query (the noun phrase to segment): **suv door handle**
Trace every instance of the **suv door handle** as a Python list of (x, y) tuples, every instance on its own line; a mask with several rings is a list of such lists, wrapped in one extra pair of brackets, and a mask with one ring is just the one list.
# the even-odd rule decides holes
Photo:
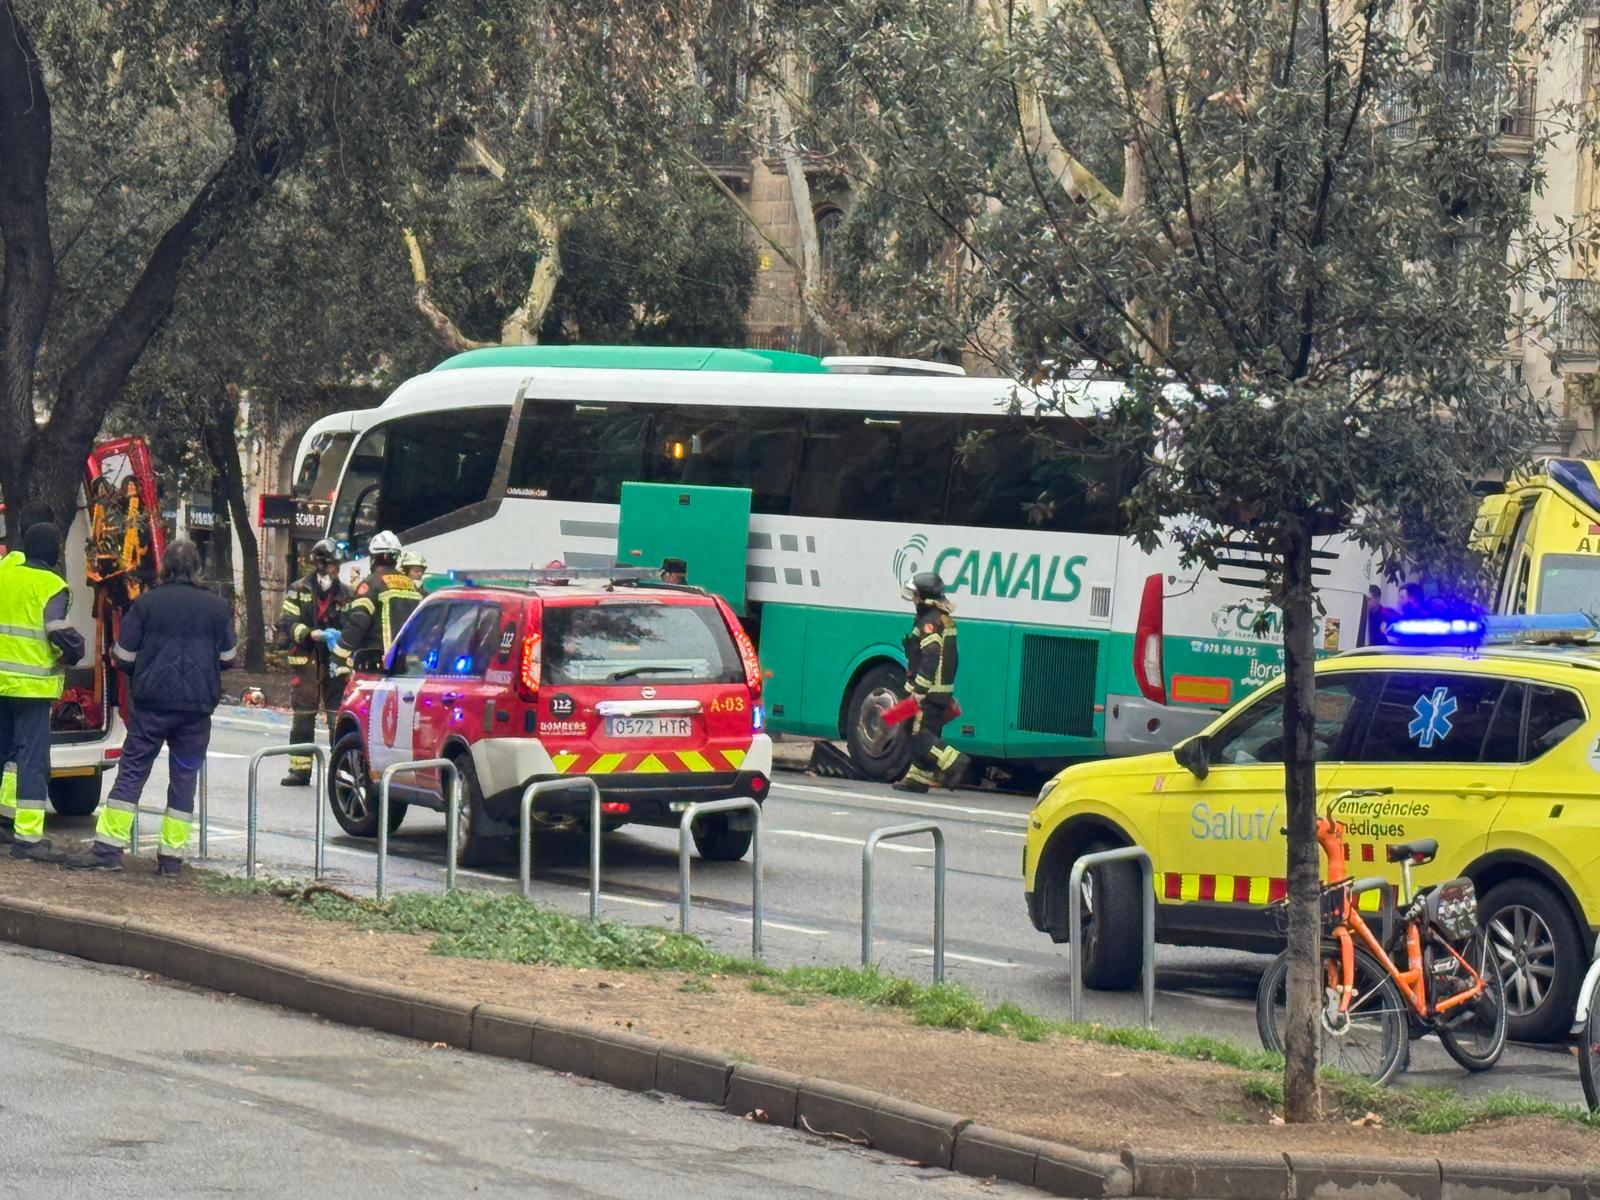
[(1461, 790), (1457, 793), (1460, 798), (1470, 799), (1487, 800), (1499, 795), (1501, 789), (1480, 785), (1475, 785)]
[(401, 699), (408, 702), (414, 701), (416, 697), (416, 692), (406, 693), (401, 695)]

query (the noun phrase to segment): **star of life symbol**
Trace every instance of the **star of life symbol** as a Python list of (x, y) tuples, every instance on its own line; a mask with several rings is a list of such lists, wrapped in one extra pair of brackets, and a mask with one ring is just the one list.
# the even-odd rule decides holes
[(1408, 735), (1425, 749), (1448, 737), (1453, 727), (1450, 717), (1457, 711), (1458, 703), (1445, 687), (1438, 687), (1431, 694), (1419, 697), (1412, 708), (1416, 716), (1408, 727)]

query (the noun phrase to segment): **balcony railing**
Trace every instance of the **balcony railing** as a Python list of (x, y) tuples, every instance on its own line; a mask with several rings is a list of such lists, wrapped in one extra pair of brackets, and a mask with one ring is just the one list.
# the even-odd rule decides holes
[[(1537, 133), (1536, 72), (1530, 68), (1514, 68), (1503, 78), (1446, 61), (1439, 70), (1428, 75), (1414, 76), (1393, 90), (1381, 103), (1382, 117), (1391, 137), (1404, 140), (1418, 136), (1420, 119), (1427, 113), (1456, 108), (1457, 97), (1470, 104), (1496, 107), (1494, 129), (1500, 136), (1513, 139), (1532, 139)], [(1439, 91), (1423, 86), (1431, 79)]]
[(1567, 357), (1594, 358), (1600, 353), (1600, 328), (1596, 319), (1600, 314), (1600, 282), (1586, 279), (1557, 280), (1557, 292), (1553, 315), (1554, 337), (1558, 351)]
[(753, 142), (747, 130), (725, 122), (707, 123), (695, 126), (689, 133), (690, 148), (705, 164), (716, 169), (749, 171), (754, 155)]

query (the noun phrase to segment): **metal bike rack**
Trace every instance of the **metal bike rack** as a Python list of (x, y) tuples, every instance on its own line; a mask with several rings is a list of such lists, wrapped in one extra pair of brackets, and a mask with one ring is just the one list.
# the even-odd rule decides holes
[(528, 900), (531, 889), (531, 813), (537, 799), (559, 791), (586, 790), (590, 793), (590, 923), (598, 922), (600, 877), (602, 820), (600, 791), (591, 777), (582, 776), (565, 779), (540, 781), (529, 785), (522, 794), (520, 804), (519, 844), (519, 879), (521, 896)]
[(931, 822), (917, 822), (877, 829), (869, 834), (862, 851), (862, 919), (861, 962), (864, 967), (872, 964), (874, 911), (872, 876), (874, 853), (880, 842), (927, 833), (932, 835), (935, 856), (934, 875), (933, 976), (935, 983), (943, 982), (945, 973), (945, 931), (946, 857), (945, 838), (941, 827)]
[(313, 758), (314, 763), (313, 794), (315, 805), (315, 842), (314, 879), (321, 879), (325, 870), (326, 811), (323, 794), (329, 753), (315, 742), (263, 748), (252, 754), (247, 766), (247, 811), (246, 874), (248, 879), (255, 879), (258, 832), (259, 779), (258, 774), (260, 763), (267, 758), (293, 755)]
[(384, 769), (380, 778), (375, 892), (377, 901), (382, 902), (386, 894), (386, 866), (389, 838), (388, 820), (390, 808), (390, 792), (392, 779), (397, 773), (434, 769), (447, 773), (450, 780), (446, 795), (447, 810), (446, 891), (456, 890), (457, 857), (459, 833), (458, 824), (462, 793), (461, 773), (454, 763), (448, 759), (436, 758), (392, 764)]
[(679, 859), (680, 893), (679, 900), (680, 932), (687, 932), (690, 903), (690, 855), (689, 846), (692, 824), (699, 816), (734, 811), (750, 811), (754, 821), (752, 860), (752, 957), (758, 959), (762, 956), (762, 900), (761, 805), (753, 798), (731, 798), (691, 804), (682, 812), (679, 828)]
[(1071, 977), (1069, 1015), (1073, 1022), (1081, 1021), (1082, 999), (1082, 955), (1083, 951), (1082, 892), (1083, 875), (1091, 867), (1107, 863), (1133, 860), (1140, 862), (1142, 877), (1142, 926), (1144, 1023), (1147, 1028), (1154, 1027), (1154, 948), (1155, 900), (1153, 864), (1148, 852), (1138, 845), (1081, 855), (1072, 865), (1068, 886), (1070, 944), (1069, 949)]
[(202, 862), (208, 858), (208, 756), (202, 760), (198, 781), (197, 811), (198, 831), (198, 857)]

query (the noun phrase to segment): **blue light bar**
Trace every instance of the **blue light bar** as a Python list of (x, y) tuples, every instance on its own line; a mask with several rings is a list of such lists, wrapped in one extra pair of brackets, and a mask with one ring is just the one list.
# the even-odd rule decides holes
[(1497, 644), (1519, 643), (1539, 644), (1586, 642), (1592, 640), (1600, 630), (1594, 618), (1583, 612), (1489, 616), (1485, 618), (1486, 632), (1485, 641)]
[(1483, 639), (1486, 631), (1486, 619), (1475, 617), (1428, 617), (1397, 618), (1385, 627), (1387, 636), (1397, 644), (1428, 644), (1475, 645)]

